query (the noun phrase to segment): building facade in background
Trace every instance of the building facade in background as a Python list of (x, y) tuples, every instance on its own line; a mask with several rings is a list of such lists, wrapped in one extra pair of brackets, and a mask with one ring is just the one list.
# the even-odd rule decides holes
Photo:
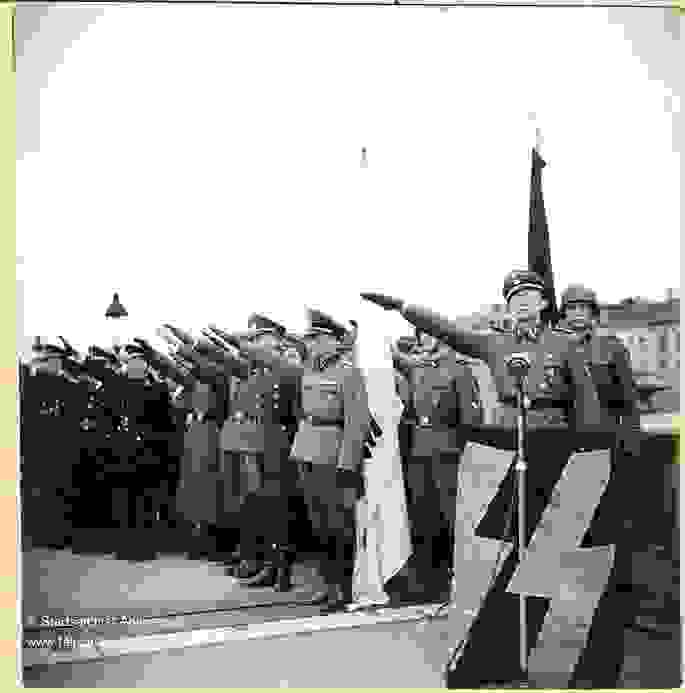
[(603, 305), (601, 309), (601, 322), (603, 329), (618, 337), (629, 350), (633, 367), (636, 371), (653, 373), (669, 380), (677, 374), (679, 380), (680, 358), (680, 299), (676, 290), (669, 290), (664, 301), (652, 301), (636, 298), (629, 298), (617, 304)]

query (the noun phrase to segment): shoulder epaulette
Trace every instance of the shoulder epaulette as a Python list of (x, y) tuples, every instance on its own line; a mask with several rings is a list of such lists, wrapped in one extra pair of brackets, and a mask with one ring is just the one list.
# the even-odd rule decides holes
[(499, 334), (513, 334), (513, 329), (503, 327), (493, 323), (488, 326), (492, 332)]
[(605, 334), (600, 337), (606, 342), (611, 344), (620, 346), (625, 347), (623, 341), (616, 336), (612, 334)]
[(576, 333), (572, 330), (564, 327), (556, 326), (552, 328), (552, 332), (554, 333), (566, 335), (571, 336), (572, 336)]
[(471, 359), (460, 357), (455, 360), (455, 364), (460, 366), (471, 367), (473, 363)]

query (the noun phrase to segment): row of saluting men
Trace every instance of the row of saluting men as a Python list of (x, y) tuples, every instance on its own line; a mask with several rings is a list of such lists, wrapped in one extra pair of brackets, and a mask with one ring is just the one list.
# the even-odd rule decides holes
[[(362, 397), (363, 381), (350, 356), (354, 341), (354, 323), (348, 329), (321, 313), (310, 311), (310, 330), (299, 340), (262, 315), (251, 318), (248, 333), (230, 334), (211, 326), (199, 341), (172, 327), (173, 355), (169, 359), (141, 339), (127, 348), (126, 372), (148, 395), (126, 396), (128, 422), (153, 421), (147, 425), (129, 424), (126, 464), (114, 463), (123, 480), (118, 488), (139, 500), (141, 488), (153, 511), (163, 506), (176, 472), (167, 475), (167, 491), (162, 491), (160, 468), (153, 460), (170, 460), (174, 417), (165, 413), (151, 418), (150, 400), (160, 402), (173, 390), (170, 400), (186, 418), (185, 437), (189, 453), (181, 455), (176, 505), (195, 525), (237, 525), (241, 542), (235, 575), (246, 584), (272, 584), (278, 589), (288, 590), (294, 553), (293, 500), (302, 493), (321, 551), (321, 571), (328, 588), (320, 597), (327, 609), (337, 609), (350, 600), (354, 545), (354, 503), (363, 491), (361, 468), (378, 433)], [(484, 361), (491, 368), (498, 396), (496, 424), (509, 428), (516, 418), (513, 385), (504, 368), (506, 354), (523, 347), (538, 355), (527, 381), (529, 404), (528, 421), (532, 428), (566, 424), (580, 428), (587, 423), (610, 422), (624, 452), (635, 452), (637, 438), (629, 364), (619, 343), (594, 338), (592, 327), (598, 304), (593, 293), (576, 286), (565, 293), (563, 304), (571, 331), (545, 329), (538, 323), (544, 284), (534, 273), (515, 272), (506, 277), (503, 294), (518, 327), (510, 333), (476, 334), (458, 330), (451, 322), (431, 312), (379, 294), (362, 295), (386, 309), (399, 310), (418, 331), (419, 341), (400, 340), (394, 353), (399, 392), (405, 404), (400, 437), (414, 549), (414, 587), (420, 592), (444, 589), (450, 556), (457, 462), (467, 434), (458, 424), (480, 425), (483, 413), (477, 384), (462, 354)], [(68, 372), (73, 372), (74, 354), (66, 347), (53, 353)], [(591, 392), (598, 393), (602, 406), (593, 408)], [(219, 493), (209, 485), (221, 478)], [(146, 454), (152, 464), (139, 464)], [(151, 370), (160, 376), (149, 381)], [(95, 352), (92, 361), (104, 356)]]
[[(161, 513), (171, 517), (168, 501), (202, 533), (238, 527), (240, 555), (231, 557), (234, 574), (246, 585), (272, 585), (280, 590), (289, 590), (296, 539), (292, 526), (301, 518), (297, 502), (304, 497), (310, 527), (315, 529), (326, 590), (316, 597), (328, 611), (348, 601), (355, 541), (354, 504), (362, 491), (360, 465), (380, 431), (363, 401), (361, 376), (348, 359), (354, 333), (318, 311), (310, 311), (310, 328), (302, 340), (295, 340), (279, 325), (259, 315), (250, 318), (248, 332), (233, 336), (214, 327), (199, 341), (171, 325), (165, 333), (174, 348), (171, 358), (153, 349), (147, 342), (138, 339), (117, 356), (95, 347), (84, 360), (68, 345), (43, 347), (34, 365), (55, 366), (61, 376), (50, 381), (61, 393), (27, 377), (23, 383), (22, 457), (25, 498), (47, 484), (45, 469), (67, 499), (83, 509), (79, 522), (89, 523), (107, 491), (111, 491), (115, 524), (126, 526), (150, 522)], [(223, 532), (224, 549), (232, 543), (232, 533)], [(60, 459), (54, 459), (52, 440), (59, 443)], [(82, 396), (65, 397), (65, 387)], [(29, 507), (40, 509), (40, 500)]]

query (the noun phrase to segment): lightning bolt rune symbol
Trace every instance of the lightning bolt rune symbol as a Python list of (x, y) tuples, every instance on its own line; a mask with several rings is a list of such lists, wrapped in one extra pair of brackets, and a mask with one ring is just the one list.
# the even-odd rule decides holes
[(525, 554), (524, 559), (514, 572), (507, 591), (521, 595), (542, 597), (552, 600), (537, 641), (527, 662), (530, 681), (545, 688), (567, 688), (576, 665), (585, 647), (597, 606), (606, 588), (613, 565), (615, 546), (578, 548), (591, 523), (595, 511), (607, 486), (611, 470), (609, 450), (573, 453), (559, 480)]
[[(551, 602), (537, 642), (528, 660), (528, 673), (531, 681), (546, 688), (565, 688), (572, 677), (575, 666), (585, 646), (597, 605), (606, 588), (613, 564), (614, 546), (578, 549), (608, 483), (610, 472), (610, 451), (592, 451), (572, 455), (553, 491), (548, 505), (526, 551), (524, 560), (516, 569), (507, 590), (511, 593), (549, 598)], [(456, 643), (464, 640), (478, 615), (484, 599), (513, 548), (512, 543), (476, 536), (476, 529), (498, 491), (514, 459), (514, 452), (468, 442), (459, 465), (459, 496), (457, 500), (455, 531), (454, 574), (460, 579), (453, 585), (450, 608), (450, 639)]]
[(513, 452), (470, 442), (465, 447), (459, 466), (459, 493), (456, 510), (454, 556), (454, 575), (459, 577), (453, 584), (450, 605), (450, 639), (454, 642), (461, 642), (467, 635), (479, 612), (482, 602), (491, 586), (492, 581), (513, 548), (512, 543), (476, 536), (476, 530), (506, 476), (514, 458)]

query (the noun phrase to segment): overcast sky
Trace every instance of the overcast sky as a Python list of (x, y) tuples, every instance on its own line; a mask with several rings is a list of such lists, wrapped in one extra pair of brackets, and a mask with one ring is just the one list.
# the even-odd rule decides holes
[[(116, 290), (131, 315), (128, 332), (149, 335), (164, 320), (194, 329), (212, 321), (230, 328), (244, 328), (249, 312), (261, 311), (297, 330), (303, 326), (305, 303), (346, 319), (355, 317), (359, 290), (383, 290), (456, 316), (500, 300), (503, 275), (512, 267), (525, 265), (533, 111), (545, 137), (542, 153), (549, 163), (543, 177), (557, 290), (578, 280), (596, 288), (603, 300), (616, 301), (630, 294), (661, 298), (668, 287), (680, 287), (680, 209), (681, 93), (675, 74), (682, 52), (670, 11), (636, 9), (621, 17), (603, 9), (476, 8), (373, 8), (178, 6), (110, 6), (105, 9), (61, 5), (32, 15), (23, 26), (19, 11), (17, 215), (17, 254), (23, 258), (20, 330), (26, 335), (64, 334), (80, 346), (108, 340), (103, 312)], [(368, 169), (360, 168), (361, 147), (368, 148)]]

